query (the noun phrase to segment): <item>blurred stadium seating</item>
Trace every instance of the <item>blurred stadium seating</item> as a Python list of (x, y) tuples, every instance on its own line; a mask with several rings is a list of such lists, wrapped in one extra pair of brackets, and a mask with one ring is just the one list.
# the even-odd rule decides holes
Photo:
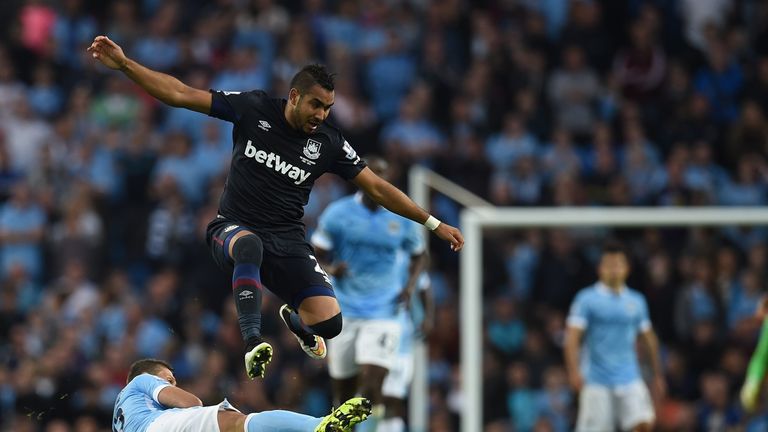
[[(244, 412), (278, 407), (322, 415), (331, 403), (325, 364), (308, 361), (277, 319), (277, 299), (266, 299), (264, 330), (275, 344), (276, 356), (266, 381), (246, 381), (241, 362), (242, 348), (227, 279), (213, 265), (202, 237), (205, 224), (213, 217), (228, 166), (230, 126), (205, 116), (161, 106), (122, 77), (92, 62), (84, 50), (96, 34), (105, 33), (123, 46), (127, 55), (198, 87), (231, 90), (262, 88), (283, 96), (292, 73), (307, 62), (323, 62), (339, 74), (333, 118), (360, 154), (383, 153), (405, 173), (412, 163), (427, 166), (500, 206), (626, 206), (766, 205), (768, 195), (768, 4), (757, 0), (360, 0), (103, 0), (4, 0), (0, 12), (0, 363), (0, 431), (83, 432), (109, 430), (113, 399), (124, 383), (129, 363), (141, 356), (158, 356), (173, 362), (178, 380), (209, 404), (226, 396)], [(565, 310), (576, 290), (592, 281), (596, 247), (610, 233), (630, 244), (635, 264), (631, 285), (645, 293), (662, 345), (670, 397), (659, 405), (660, 430), (719, 430), (717, 424), (768, 430), (765, 414), (747, 418), (737, 406), (735, 396), (759, 327), (749, 318), (768, 283), (768, 231), (757, 226), (724, 229), (534, 230), (501, 233), (486, 244), (485, 418), (488, 431), (570, 431), (575, 402), (565, 382), (560, 348)], [(430, 432), (454, 431), (461, 408), (458, 368), (457, 258), (445, 248), (432, 250), (438, 329), (430, 338)], [(305, 214), (310, 232), (322, 208), (352, 189), (329, 175), (317, 183)], [(459, 208), (448, 200), (435, 195), (432, 212), (455, 226)]]

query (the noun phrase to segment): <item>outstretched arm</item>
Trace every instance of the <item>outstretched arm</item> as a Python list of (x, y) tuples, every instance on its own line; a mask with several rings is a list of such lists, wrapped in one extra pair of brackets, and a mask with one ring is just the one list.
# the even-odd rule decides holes
[(211, 112), (212, 96), (208, 91), (193, 88), (188, 86), (173, 76), (152, 70), (127, 57), (120, 46), (105, 36), (97, 36), (87, 51), (91, 53), (93, 57), (109, 68), (123, 72), (126, 76), (135, 82), (151, 95), (165, 104), (175, 107), (181, 107), (207, 114)]
[(437, 221), (415, 203), (404, 193), (390, 183), (376, 175), (373, 171), (366, 167), (355, 177), (351, 180), (372, 199), (379, 204), (391, 211), (421, 224), (432, 222), (438, 223), (437, 227), (428, 227), (440, 238), (450, 243), (453, 250), (458, 251), (463, 247), (464, 241), (462, 234), (458, 229), (447, 224)]

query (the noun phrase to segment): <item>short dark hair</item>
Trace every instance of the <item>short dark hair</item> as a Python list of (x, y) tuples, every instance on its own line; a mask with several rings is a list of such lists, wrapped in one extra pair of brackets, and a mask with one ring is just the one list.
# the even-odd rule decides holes
[(147, 359), (142, 359), (135, 362), (130, 366), (127, 382), (131, 381), (136, 377), (144, 373), (155, 374), (163, 367), (173, 371), (173, 369), (169, 363), (162, 360), (151, 358), (145, 358)]
[(604, 242), (602, 248), (602, 255), (611, 254), (615, 254), (619, 253), (624, 255), (627, 258), (629, 258), (629, 253), (624, 244), (619, 241), (614, 239), (611, 239)]
[(326, 67), (320, 64), (311, 64), (303, 67), (300, 71), (295, 74), (290, 83), (290, 88), (295, 88), (302, 94), (306, 93), (312, 86), (316, 84), (329, 91), (333, 91), (335, 83), (334, 82), (336, 74), (329, 73)]

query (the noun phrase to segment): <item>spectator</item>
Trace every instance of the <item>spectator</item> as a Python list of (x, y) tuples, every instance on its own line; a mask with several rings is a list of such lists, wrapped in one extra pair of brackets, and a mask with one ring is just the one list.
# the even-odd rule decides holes
[(179, 5), (173, 2), (166, 2), (152, 15), (153, 19), (149, 23), (149, 32), (144, 36), (139, 36), (133, 49), (138, 61), (155, 70), (167, 71), (176, 66), (180, 59), (181, 49), (178, 39), (173, 34), (176, 24), (176, 17), (180, 16), (178, 9)]
[(494, 304), (491, 318), (487, 325), (490, 343), (495, 348), (509, 357), (521, 349), (525, 334), (525, 327), (521, 320), (518, 318), (515, 304), (511, 299), (503, 298), (497, 298)]
[(764, 162), (759, 156), (753, 155), (745, 155), (740, 158), (738, 165), (738, 169), (735, 180), (726, 182), (722, 184), (718, 191), (718, 203), (721, 205), (731, 205), (754, 206), (766, 204), (766, 186)]
[(554, 71), (548, 83), (548, 94), (555, 113), (557, 123), (563, 128), (576, 135), (588, 134), (592, 124), (595, 120), (595, 114), (593, 107), (600, 90), (599, 82), (596, 73), (587, 66), (583, 50), (577, 46), (571, 45), (564, 49), (560, 68)]
[(413, 58), (409, 55), (403, 40), (394, 30), (386, 31), (386, 40), (383, 50), (372, 57), (366, 66), (366, 88), (371, 96), (372, 104), (378, 118), (388, 120), (395, 116), (408, 90), (416, 77), (416, 64)]
[(54, 73), (51, 67), (47, 65), (41, 65), (35, 68), (32, 88), (28, 89), (28, 96), (30, 105), (37, 115), (49, 119), (59, 112), (63, 103), (63, 94), (60, 88), (56, 85)]
[(534, 136), (526, 130), (522, 118), (515, 113), (509, 112), (504, 117), (504, 126), (502, 130), (499, 134), (491, 136), (486, 143), (486, 156), (493, 165), (495, 170), (499, 175), (509, 171), (520, 158), (525, 157), (537, 157), (539, 152), (538, 144)]
[(0, 248), (0, 259), (2, 275), (6, 277), (14, 265), (21, 265), (26, 273), (37, 279), (43, 274), (42, 253), (42, 244), (44, 225), (46, 221), (46, 217), (42, 210), (37, 204), (31, 194), (29, 187), (23, 183), (19, 183), (13, 186), (11, 199), (0, 208), (0, 240), (2, 244)]
[(428, 121), (425, 110), (429, 104), (420, 100), (417, 92), (413, 92), (410, 96), (404, 99), (400, 106), (400, 116), (382, 130), (382, 139), (387, 153), (391, 158), (404, 163), (430, 163), (433, 159), (444, 146), (443, 139), (435, 126)]
[(712, 107), (713, 116), (715, 120), (722, 122), (735, 120), (738, 114), (736, 101), (743, 84), (743, 72), (740, 66), (732, 56), (725, 44), (718, 42), (713, 42), (707, 50), (709, 63), (707, 67), (700, 69), (695, 77), (694, 84), (696, 90), (704, 95)]
[(662, 50), (655, 44), (653, 30), (647, 22), (638, 20), (631, 25), (630, 30), (631, 46), (620, 51), (614, 61), (613, 73), (625, 97), (640, 102), (644, 102), (655, 96), (662, 84), (666, 71), (666, 58)]

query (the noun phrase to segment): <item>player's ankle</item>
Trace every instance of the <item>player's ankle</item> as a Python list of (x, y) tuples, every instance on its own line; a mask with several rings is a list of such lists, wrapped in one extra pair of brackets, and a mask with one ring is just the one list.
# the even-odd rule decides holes
[(249, 352), (263, 341), (264, 340), (260, 337), (251, 337), (246, 340), (245, 343), (246, 348), (246, 352)]
[(312, 349), (316, 349), (318, 346), (318, 342), (314, 335), (308, 334), (304, 334), (306, 335), (299, 335), (299, 336), (304, 344)]

